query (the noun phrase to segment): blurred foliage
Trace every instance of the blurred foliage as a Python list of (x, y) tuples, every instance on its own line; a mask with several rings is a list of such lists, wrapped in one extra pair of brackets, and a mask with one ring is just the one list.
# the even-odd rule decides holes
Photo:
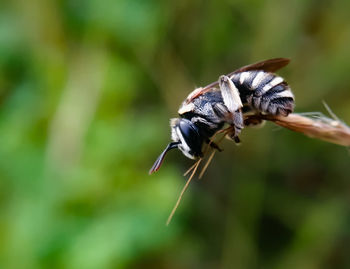
[(298, 112), (323, 111), (322, 99), (346, 122), (350, 122), (350, 17), (350, 0), (247, 1), (239, 0), (215, 1), (93, 0), (81, 1), (13, 0), (0, 4), (0, 202), (0, 268), (309, 268), (350, 268), (350, 214), (349, 201), (350, 179), (349, 152), (344, 148), (308, 138), (268, 124), (263, 129), (245, 129), (242, 135), (243, 144), (239, 147), (228, 141), (223, 144), (225, 151), (215, 157), (203, 180), (192, 182), (170, 226), (165, 227), (165, 221), (184, 183), (182, 174), (192, 163), (178, 152), (172, 152), (159, 172), (151, 177), (146, 173), (169, 139), (168, 119), (175, 116), (179, 104), (195, 86), (207, 84), (238, 67), (260, 60), (277, 57), (289, 57), (293, 62), (281, 72), (295, 92)]

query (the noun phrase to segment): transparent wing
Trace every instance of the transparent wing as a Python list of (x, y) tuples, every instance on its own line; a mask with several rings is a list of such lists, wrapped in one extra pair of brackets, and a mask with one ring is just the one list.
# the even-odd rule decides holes
[(255, 70), (260, 70), (268, 72), (275, 72), (280, 69), (289, 64), (290, 60), (291, 59), (285, 58), (275, 58), (273, 59), (265, 60), (260, 62), (254, 63), (240, 68), (234, 71), (227, 76), (230, 76), (236, 73), (248, 71)]
[[(226, 75), (229, 77), (236, 73), (255, 70), (260, 70), (268, 72), (275, 72), (280, 69), (289, 64), (290, 60), (291, 59), (285, 58), (275, 58), (267, 60), (266, 60), (251, 64), (240, 68)], [(211, 88), (218, 86), (219, 83), (220, 82), (216, 81), (204, 87), (196, 89), (193, 93), (190, 94), (186, 101), (189, 103), (194, 99), (203, 94), (211, 90)]]

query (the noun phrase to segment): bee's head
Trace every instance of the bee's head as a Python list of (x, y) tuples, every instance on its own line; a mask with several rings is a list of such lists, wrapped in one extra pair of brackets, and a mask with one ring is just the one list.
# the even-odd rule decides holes
[(202, 150), (203, 138), (200, 134), (197, 126), (188, 119), (180, 118), (171, 119), (170, 123), (171, 129), (171, 137), (173, 142), (169, 143), (168, 145), (155, 162), (149, 172), (150, 174), (157, 171), (160, 167), (166, 154), (170, 149), (177, 148), (181, 150), (186, 157), (193, 159), (195, 159), (202, 156)]
[(171, 129), (171, 137), (173, 141), (178, 143), (178, 147), (183, 153), (187, 157), (191, 159), (195, 159), (202, 156), (202, 150), (203, 138), (200, 134), (198, 128), (194, 123), (187, 119), (181, 118), (182, 119), (175, 118), (177, 119), (171, 119), (170, 123)]

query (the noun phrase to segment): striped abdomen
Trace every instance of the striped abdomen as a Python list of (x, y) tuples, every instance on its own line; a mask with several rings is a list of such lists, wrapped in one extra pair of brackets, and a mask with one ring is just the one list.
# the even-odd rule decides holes
[(240, 93), (240, 97), (243, 104), (247, 104), (258, 111), (268, 113), (274, 115), (282, 115), (286, 116), (294, 110), (294, 97), (288, 84), (280, 77), (275, 74), (263, 71), (247, 71), (234, 74), (230, 77)]

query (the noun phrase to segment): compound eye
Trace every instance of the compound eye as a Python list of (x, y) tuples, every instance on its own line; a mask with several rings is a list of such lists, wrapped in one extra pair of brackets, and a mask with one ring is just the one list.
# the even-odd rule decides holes
[(199, 134), (198, 129), (192, 122), (186, 119), (182, 119), (179, 123), (179, 128), (186, 143), (188, 145), (195, 155), (199, 156), (201, 153), (202, 142), (203, 140)]

